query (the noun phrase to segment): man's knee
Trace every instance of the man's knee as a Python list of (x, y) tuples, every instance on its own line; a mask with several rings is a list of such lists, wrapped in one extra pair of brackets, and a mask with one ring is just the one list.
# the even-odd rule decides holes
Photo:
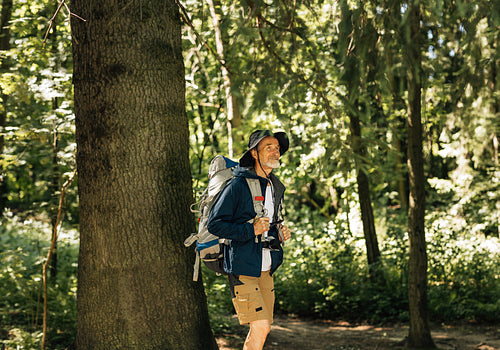
[(250, 327), (255, 331), (262, 335), (268, 336), (267, 335), (270, 333), (271, 329), (271, 324), (269, 320), (258, 320), (250, 323)]

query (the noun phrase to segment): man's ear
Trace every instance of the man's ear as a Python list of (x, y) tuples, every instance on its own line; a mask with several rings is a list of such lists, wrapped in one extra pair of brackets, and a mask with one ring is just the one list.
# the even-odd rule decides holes
[(255, 159), (259, 158), (257, 156), (257, 150), (255, 149), (253, 149), (250, 151), (253, 158)]

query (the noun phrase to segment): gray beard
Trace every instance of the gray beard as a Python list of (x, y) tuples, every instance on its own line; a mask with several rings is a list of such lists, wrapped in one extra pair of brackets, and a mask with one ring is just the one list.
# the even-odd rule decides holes
[(279, 160), (269, 160), (268, 162), (262, 163), (262, 165), (270, 168), (275, 169), (280, 167), (280, 163)]

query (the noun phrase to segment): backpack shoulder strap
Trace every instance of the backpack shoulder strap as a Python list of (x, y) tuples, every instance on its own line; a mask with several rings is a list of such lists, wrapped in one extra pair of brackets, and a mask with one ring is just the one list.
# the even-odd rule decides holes
[[(257, 179), (246, 178), (251, 194), (255, 212), (257, 213), (257, 216), (263, 216), (264, 212), (264, 198), (262, 195), (262, 193), (260, 185), (260, 181)], [(259, 243), (259, 239), (258, 236), (255, 236), (255, 243)], [(253, 224), (254, 220), (254, 218), (253, 218), (247, 222)]]
[[(262, 193), (259, 179), (246, 178), (247, 183), (249, 187), (251, 194), (255, 212), (257, 213), (257, 216), (261, 216), (263, 214), (264, 208), (264, 198), (262, 195)], [(253, 219), (252, 218), (251, 223), (253, 223)]]

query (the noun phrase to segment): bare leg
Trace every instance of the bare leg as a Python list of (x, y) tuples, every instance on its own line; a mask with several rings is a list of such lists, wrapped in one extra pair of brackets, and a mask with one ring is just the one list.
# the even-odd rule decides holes
[(267, 337), (271, 329), (271, 325), (269, 320), (259, 320), (250, 322), (250, 329), (243, 347), (243, 350), (262, 350)]

